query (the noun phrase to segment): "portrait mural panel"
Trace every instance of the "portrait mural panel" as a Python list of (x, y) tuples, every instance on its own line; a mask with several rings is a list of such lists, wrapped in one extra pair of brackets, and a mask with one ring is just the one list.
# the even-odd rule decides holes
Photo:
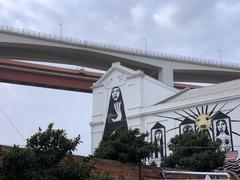
[(213, 129), (213, 136), (214, 140), (218, 140), (217, 139), (221, 140), (221, 150), (224, 151), (233, 151), (233, 144), (232, 137), (231, 122), (230, 117), (221, 112), (220, 112), (214, 117), (212, 125)]
[(158, 122), (152, 127), (151, 132), (151, 141), (152, 143), (157, 145), (159, 147), (159, 151), (157, 151), (153, 153), (153, 157), (152, 158), (154, 159), (164, 157), (166, 156), (166, 133), (165, 126), (164, 126)]
[(120, 87), (118, 86), (112, 88), (109, 103), (107, 115), (104, 132), (104, 135), (108, 135), (112, 133), (117, 127), (122, 126), (126, 128), (126, 129), (128, 128), (127, 123), (125, 111), (124, 107), (124, 103)]
[(195, 132), (195, 127), (196, 129), (195, 125), (195, 121), (192, 120), (188, 118), (186, 118), (180, 123), (179, 128), (180, 135), (181, 134), (183, 134), (191, 132)]

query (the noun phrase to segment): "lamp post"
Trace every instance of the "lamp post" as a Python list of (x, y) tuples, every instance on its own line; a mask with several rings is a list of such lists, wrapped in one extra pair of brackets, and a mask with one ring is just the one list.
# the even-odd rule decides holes
[(220, 60), (221, 65), (222, 63), (222, 53), (221, 49), (217, 49), (217, 51), (219, 52)]
[(60, 29), (60, 38), (62, 38), (62, 23), (59, 23)]
[(147, 39), (145, 38), (141, 39), (144, 40), (145, 50), (147, 53)]

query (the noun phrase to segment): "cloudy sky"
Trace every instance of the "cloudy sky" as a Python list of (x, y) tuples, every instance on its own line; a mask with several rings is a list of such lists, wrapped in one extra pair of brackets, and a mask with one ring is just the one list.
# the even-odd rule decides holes
[[(12, 26), (60, 35), (60, 23), (62, 23), (62, 32), (64, 36), (74, 37), (80, 39), (114, 44), (142, 49), (146, 48), (143, 39), (147, 39), (147, 48), (151, 50), (174, 54), (203, 58), (208, 59), (220, 60), (220, 49), (223, 61), (239, 63), (240, 55), (240, 46), (239, 42), (240, 38), (240, 1), (234, 0), (171, 0), (171, 1), (159, 0), (70, 0), (0, 0), (0, 25)], [(90, 130), (89, 123), (91, 119), (91, 108), (92, 98), (91, 94), (22, 86), (2, 83), (0, 86), (0, 106), (17, 128), (22, 136), (26, 138), (36, 131), (39, 126), (46, 127), (49, 122), (55, 122), (55, 127), (66, 129), (71, 138), (81, 133), (83, 143), (78, 148), (77, 154), (86, 154), (90, 153)], [(0, 119), (1, 123), (0, 130), (0, 144), (25, 144), (24, 140), (18, 135), (5, 116), (0, 111)]]

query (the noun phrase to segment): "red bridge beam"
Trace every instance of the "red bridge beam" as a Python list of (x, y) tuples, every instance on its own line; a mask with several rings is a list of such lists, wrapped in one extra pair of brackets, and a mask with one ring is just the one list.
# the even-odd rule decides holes
[(90, 93), (92, 92), (91, 88), (92, 84), (100, 78), (102, 74), (98, 73), (91, 72), (83, 70), (75, 70), (63, 68), (54, 67), (29, 63), (15, 61), (9, 60), (4, 60), (0, 59), (0, 82), (2, 82), (18, 84), (34, 86), (51, 88), (75, 91), (78, 91)]
[[(76, 70), (64, 68), (54, 67), (43, 65), (22, 62), (10, 60), (6, 60), (0, 59), (0, 82), (3, 82), (17, 84), (34, 86), (50, 88), (67, 90), (85, 92), (90, 93), (92, 92), (91, 88), (92, 84), (98, 80), (103, 74), (82, 70)], [(181, 83), (174, 83), (174, 87), (179, 89), (183, 89), (187, 87), (193, 89), (201, 87), (199, 86), (189, 85)]]

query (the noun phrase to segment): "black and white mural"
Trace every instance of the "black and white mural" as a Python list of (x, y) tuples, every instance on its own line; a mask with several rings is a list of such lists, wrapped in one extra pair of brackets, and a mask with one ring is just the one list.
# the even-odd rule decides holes
[(230, 117), (225, 114), (221, 112), (219, 112), (214, 118), (212, 123), (213, 135), (213, 139), (215, 140), (220, 139), (222, 143), (221, 144), (221, 150), (224, 151), (233, 151), (232, 133), (231, 126), (231, 122)]
[[(220, 104), (216, 104), (212, 106), (208, 105), (204, 105), (185, 109), (180, 111), (172, 111), (176, 115), (172, 116), (154, 115), (162, 118), (172, 120), (176, 122), (176, 126), (165, 131), (165, 127), (158, 123), (151, 129), (163, 129), (161, 130), (167, 133), (159, 133), (163, 135), (165, 139), (168, 135), (172, 136), (172, 131), (179, 129), (179, 134), (182, 134), (194, 131), (199, 131), (203, 129), (207, 129), (212, 140), (215, 141), (220, 138), (221, 142), (221, 150), (226, 152), (226, 157), (230, 154), (231, 160), (225, 159), (225, 168), (233, 170), (233, 166), (236, 173), (240, 174), (239, 161), (236, 154), (234, 147), (233, 135), (238, 137), (239, 139), (240, 135), (239, 131), (232, 130), (232, 126), (236, 124), (240, 123), (240, 119), (231, 119), (231, 113), (237, 110), (240, 104), (236, 105), (233, 107), (226, 107), (228, 103), (226, 102)], [(159, 140), (160, 145), (168, 144), (168, 142)], [(162, 153), (160, 150), (160, 156), (164, 155), (164, 150)], [(154, 137), (156, 130), (152, 133), (152, 137)], [(152, 142), (155, 143), (155, 138), (152, 138)], [(238, 168), (236, 168), (236, 161), (237, 163)], [(160, 128), (156, 128), (157, 125)], [(231, 154), (235, 154), (233, 156)]]
[(118, 86), (112, 88), (110, 98), (107, 115), (105, 127), (104, 131), (104, 135), (108, 135), (112, 133), (116, 128), (117, 127), (122, 126), (128, 128), (127, 123), (125, 111), (124, 107), (124, 103), (120, 87)]
[(199, 107), (190, 108), (183, 110), (181, 111), (183, 112), (178, 112), (174, 111), (174, 113), (179, 117), (175, 117), (156, 115), (160, 117), (171, 119), (180, 122), (179, 126), (168, 130), (166, 131), (169, 132), (178, 128), (179, 128), (179, 133), (181, 134), (186, 133), (192, 131), (199, 131), (203, 129), (207, 129), (212, 140), (215, 140), (220, 139), (222, 142), (221, 147), (222, 151), (232, 151), (234, 150), (234, 146), (232, 138), (232, 134), (239, 136), (240, 136), (239, 132), (232, 131), (232, 122), (235, 123), (240, 123), (240, 120), (231, 120), (230, 116), (227, 116), (238, 107), (240, 106), (240, 104), (234, 107), (227, 110), (223, 110), (227, 103), (221, 104), (223, 105), (215, 104), (210, 110), (209, 105), (203, 105)]
[(166, 156), (166, 131), (164, 126), (158, 122), (152, 127), (151, 132), (151, 142), (155, 144), (159, 147), (159, 151), (156, 151), (154, 154), (153, 152), (153, 157), (151, 158), (155, 159), (160, 158)]
[(188, 133), (190, 132), (194, 132), (196, 128), (195, 123), (196, 122), (188, 118), (185, 118), (180, 124), (179, 126), (179, 130), (180, 134)]

